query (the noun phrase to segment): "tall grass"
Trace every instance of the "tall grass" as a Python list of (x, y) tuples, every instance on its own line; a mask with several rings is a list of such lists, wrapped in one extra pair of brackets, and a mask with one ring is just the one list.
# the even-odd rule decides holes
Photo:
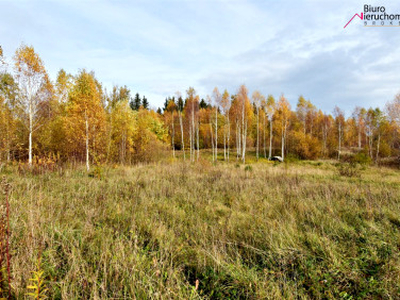
[(105, 169), (101, 177), (90, 177), (81, 169), (20, 176), (11, 167), (2, 171), (13, 185), (10, 201), (10, 212), (13, 294), (17, 298), (24, 298), (29, 291), (30, 280), (40, 261), (42, 283), (48, 297), (56, 299), (103, 298), (182, 298), (186, 299), (213, 298), (229, 299), (244, 298), (296, 299), (301, 298), (398, 298), (400, 294), (400, 195), (399, 172), (387, 169), (367, 168), (358, 178), (340, 176), (332, 163), (272, 164), (263, 161), (249, 167), (220, 163), (214, 166), (206, 160), (195, 164), (168, 163)]

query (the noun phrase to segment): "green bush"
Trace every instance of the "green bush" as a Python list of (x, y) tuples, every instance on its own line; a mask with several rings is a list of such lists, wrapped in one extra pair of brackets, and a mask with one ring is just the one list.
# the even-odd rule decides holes
[(251, 165), (246, 165), (244, 170), (246, 171), (250, 171), (250, 173), (253, 169)]
[(358, 152), (351, 158), (351, 162), (358, 164), (365, 165), (370, 165), (372, 163), (372, 159), (364, 152)]
[(104, 169), (100, 166), (95, 166), (92, 171), (91, 170), (88, 174), (89, 177), (100, 179), (103, 179), (104, 177)]

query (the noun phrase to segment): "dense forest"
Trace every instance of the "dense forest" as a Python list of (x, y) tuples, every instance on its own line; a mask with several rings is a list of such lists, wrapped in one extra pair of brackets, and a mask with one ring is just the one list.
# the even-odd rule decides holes
[(147, 98), (131, 91), (127, 86), (115, 86), (108, 92), (94, 74), (84, 69), (73, 75), (61, 69), (54, 81), (50, 78), (39, 55), (32, 46), (22, 45), (8, 61), (0, 49), (0, 107), (0, 161), (18, 161), (30, 164), (42, 162), (85, 162), (88, 170), (92, 164), (107, 163), (130, 164), (155, 160), (169, 151), (174, 157), (194, 161), (199, 159), (202, 149), (212, 149), (213, 160), (222, 155), (224, 160), (240, 160), (245, 162), (247, 150), (254, 151), (257, 157), (270, 158), (274, 155), (297, 157), (301, 159), (338, 158), (349, 151), (362, 152), (370, 161), (378, 161), (383, 158), (397, 155), (400, 144), (400, 95), (384, 105), (384, 109), (355, 107), (351, 115), (347, 115), (337, 106), (332, 113), (325, 113), (301, 95), (298, 99), (296, 107), (292, 107), (285, 96), (262, 95), (258, 90), (250, 93), (244, 84), (233, 94), (215, 88), (209, 96), (201, 98), (191, 86), (185, 93), (176, 92), (167, 97), (163, 108), (151, 109)]

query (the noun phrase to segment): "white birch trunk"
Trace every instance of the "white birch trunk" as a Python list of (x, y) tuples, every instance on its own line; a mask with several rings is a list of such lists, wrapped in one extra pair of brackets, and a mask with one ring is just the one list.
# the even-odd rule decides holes
[(257, 161), (259, 158), (259, 109), (257, 106), (257, 138), (256, 153)]
[(185, 159), (185, 155), (184, 138), (183, 125), (182, 118), (182, 114), (180, 110), (179, 112), (179, 119), (180, 123), (181, 135), (181, 146), (182, 146), (184, 161)]
[(33, 125), (33, 113), (32, 100), (30, 96), (29, 103), (29, 139), (28, 160), (29, 166), (32, 166), (32, 143)]
[(85, 116), (86, 134), (86, 168), (88, 172), (90, 170), (89, 157), (89, 127), (88, 120), (86, 112), (85, 111)]
[(200, 154), (199, 141), (199, 123), (197, 123), (197, 128), (196, 132), (197, 138), (197, 162), (199, 159)]
[(174, 121), (174, 113), (172, 110), (172, 139), (171, 143), (172, 142), (173, 158), (175, 158), (175, 137), (174, 139), (175, 134)]
[(215, 122), (215, 158), (217, 162), (218, 159), (218, 155), (217, 157), (218, 153), (218, 108), (216, 105)]
[(378, 136), (377, 147), (376, 157), (376, 161), (378, 161), (379, 157), (380, 145), (381, 135), (379, 132)]
[(339, 132), (338, 147), (338, 159), (340, 159), (341, 145), (341, 125), (339, 120), (338, 130)]
[(266, 158), (266, 121), (265, 123), (266, 119), (266, 117), (264, 114), (263, 123), (263, 142), (264, 154), (264, 158)]
[(210, 137), (211, 141), (212, 151), (213, 159), (213, 163), (215, 160), (214, 142), (213, 132), (212, 123), (212, 118), (210, 113), (210, 129), (211, 139)]
[(269, 151), (269, 155), (268, 159), (271, 160), (272, 156), (272, 150), (273, 134), (273, 120), (271, 116), (270, 119), (270, 138)]
[(227, 159), (229, 163), (230, 147), (230, 126), (229, 111), (228, 114), (228, 129), (227, 144)]

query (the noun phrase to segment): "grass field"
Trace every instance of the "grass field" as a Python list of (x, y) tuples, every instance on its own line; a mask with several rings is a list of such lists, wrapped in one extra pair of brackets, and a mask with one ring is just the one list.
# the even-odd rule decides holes
[(127, 299), (160, 298), (189, 299), (207, 298), (220, 299), (281, 299), (323, 298), (332, 299), (387, 299), (400, 297), (400, 170), (368, 167), (355, 177), (341, 176), (333, 162), (300, 162), (284, 164), (272, 164), (265, 161), (248, 165), (220, 163), (214, 165), (206, 159), (194, 164), (175, 162), (127, 167), (103, 168), (96, 177), (89, 177), (83, 168), (58, 170), (37, 175), (18, 173), (15, 167), (4, 167), (1, 172), (12, 186), (10, 197), (11, 263), (13, 294), (17, 299), (27, 297), (35, 270), (38, 275), (42, 270), (43, 294), (53, 299)]

